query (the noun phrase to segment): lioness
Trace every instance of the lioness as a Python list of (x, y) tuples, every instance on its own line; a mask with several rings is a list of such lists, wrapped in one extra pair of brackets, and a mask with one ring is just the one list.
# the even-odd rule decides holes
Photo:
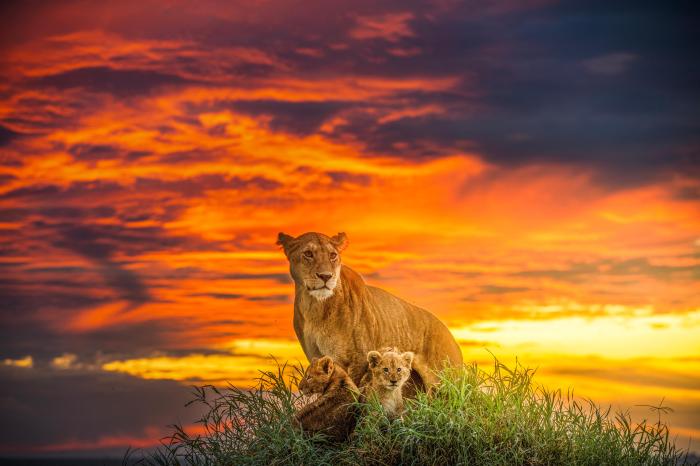
[(432, 371), (441, 368), (443, 364), (462, 365), (462, 355), (459, 347), (446, 326), (430, 312), (406, 302), (381, 289), (366, 285), (360, 275), (341, 263), (341, 252), (349, 245), (345, 232), (329, 237), (320, 233), (308, 232), (296, 238), (279, 232), (277, 244), (281, 245), (290, 263), (290, 272), (295, 283), (294, 326), (295, 332), (307, 358), (330, 356), (345, 369), (357, 385), (367, 370), (366, 353), (377, 348), (395, 346), (414, 353), (412, 380), (417, 384), (430, 389), (437, 381)]

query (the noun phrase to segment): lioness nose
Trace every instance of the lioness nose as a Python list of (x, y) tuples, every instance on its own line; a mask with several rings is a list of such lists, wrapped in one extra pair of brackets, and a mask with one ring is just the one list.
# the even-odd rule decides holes
[(326, 273), (317, 273), (316, 275), (323, 280), (324, 280), (324, 282), (328, 281), (332, 276), (332, 274)]

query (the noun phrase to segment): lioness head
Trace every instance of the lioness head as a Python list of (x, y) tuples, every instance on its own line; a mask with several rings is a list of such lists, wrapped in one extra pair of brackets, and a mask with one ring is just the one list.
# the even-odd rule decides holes
[(282, 246), (290, 264), (290, 273), (297, 284), (304, 287), (310, 295), (319, 300), (324, 300), (333, 295), (334, 290), (340, 280), (341, 260), (340, 253), (344, 250), (348, 243), (345, 233), (339, 233), (331, 238), (319, 233), (309, 232), (295, 238), (284, 233), (279, 233), (277, 243)]
[(367, 359), (372, 376), (372, 385), (379, 386), (391, 390), (399, 388), (407, 381), (410, 376), (414, 353), (410, 352), (399, 353), (395, 348), (388, 348), (382, 352), (376, 351), (370, 351), (367, 355)]
[(334, 364), (332, 358), (328, 356), (325, 356), (321, 358), (313, 358), (302, 379), (299, 384), (299, 389), (302, 394), (307, 395), (318, 393), (322, 393), (328, 384), (334, 369)]

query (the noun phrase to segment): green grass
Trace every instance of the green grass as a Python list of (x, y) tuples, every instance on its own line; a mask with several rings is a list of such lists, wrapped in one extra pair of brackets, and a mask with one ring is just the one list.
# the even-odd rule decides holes
[(383, 414), (379, 405), (366, 405), (353, 435), (346, 443), (332, 444), (321, 433), (311, 437), (294, 429), (290, 420), (300, 400), (296, 390), (302, 368), (282, 365), (274, 372), (262, 372), (256, 387), (250, 391), (234, 387), (223, 390), (210, 386), (196, 388), (194, 403), (205, 405), (206, 414), (198, 421), (205, 427), (206, 435), (190, 436), (177, 425), (159, 450), (140, 459), (140, 464), (151, 465), (351, 465), (362, 464), (385, 465), (459, 464), (470, 465), (663, 465), (690, 464), (685, 453), (674, 446), (667, 427), (660, 419), (633, 424), (626, 413), (612, 414), (609, 409), (601, 409), (592, 402), (575, 399), (572, 394), (546, 390), (532, 382), (533, 371), (518, 365), (512, 370), (496, 361), (493, 372), (486, 372), (475, 365), (441, 372), (439, 388), (430, 396), (419, 392), (417, 399), (407, 401), (407, 409), (402, 420), (390, 422)]

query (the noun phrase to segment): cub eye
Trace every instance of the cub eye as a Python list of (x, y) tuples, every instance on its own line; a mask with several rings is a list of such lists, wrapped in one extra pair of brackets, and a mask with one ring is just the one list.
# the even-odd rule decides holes
[(337, 257), (337, 253), (333, 252), (331, 253), (330, 254), (330, 258), (331, 260), (335, 260)]
[(313, 252), (309, 250), (303, 252), (304, 256), (308, 258), (313, 258)]
[(389, 371), (389, 369), (385, 367), (384, 369), (383, 369), (385, 373), (388, 373)]
[(401, 368), (397, 368), (397, 372), (401, 373), (399, 372), (401, 372)]

